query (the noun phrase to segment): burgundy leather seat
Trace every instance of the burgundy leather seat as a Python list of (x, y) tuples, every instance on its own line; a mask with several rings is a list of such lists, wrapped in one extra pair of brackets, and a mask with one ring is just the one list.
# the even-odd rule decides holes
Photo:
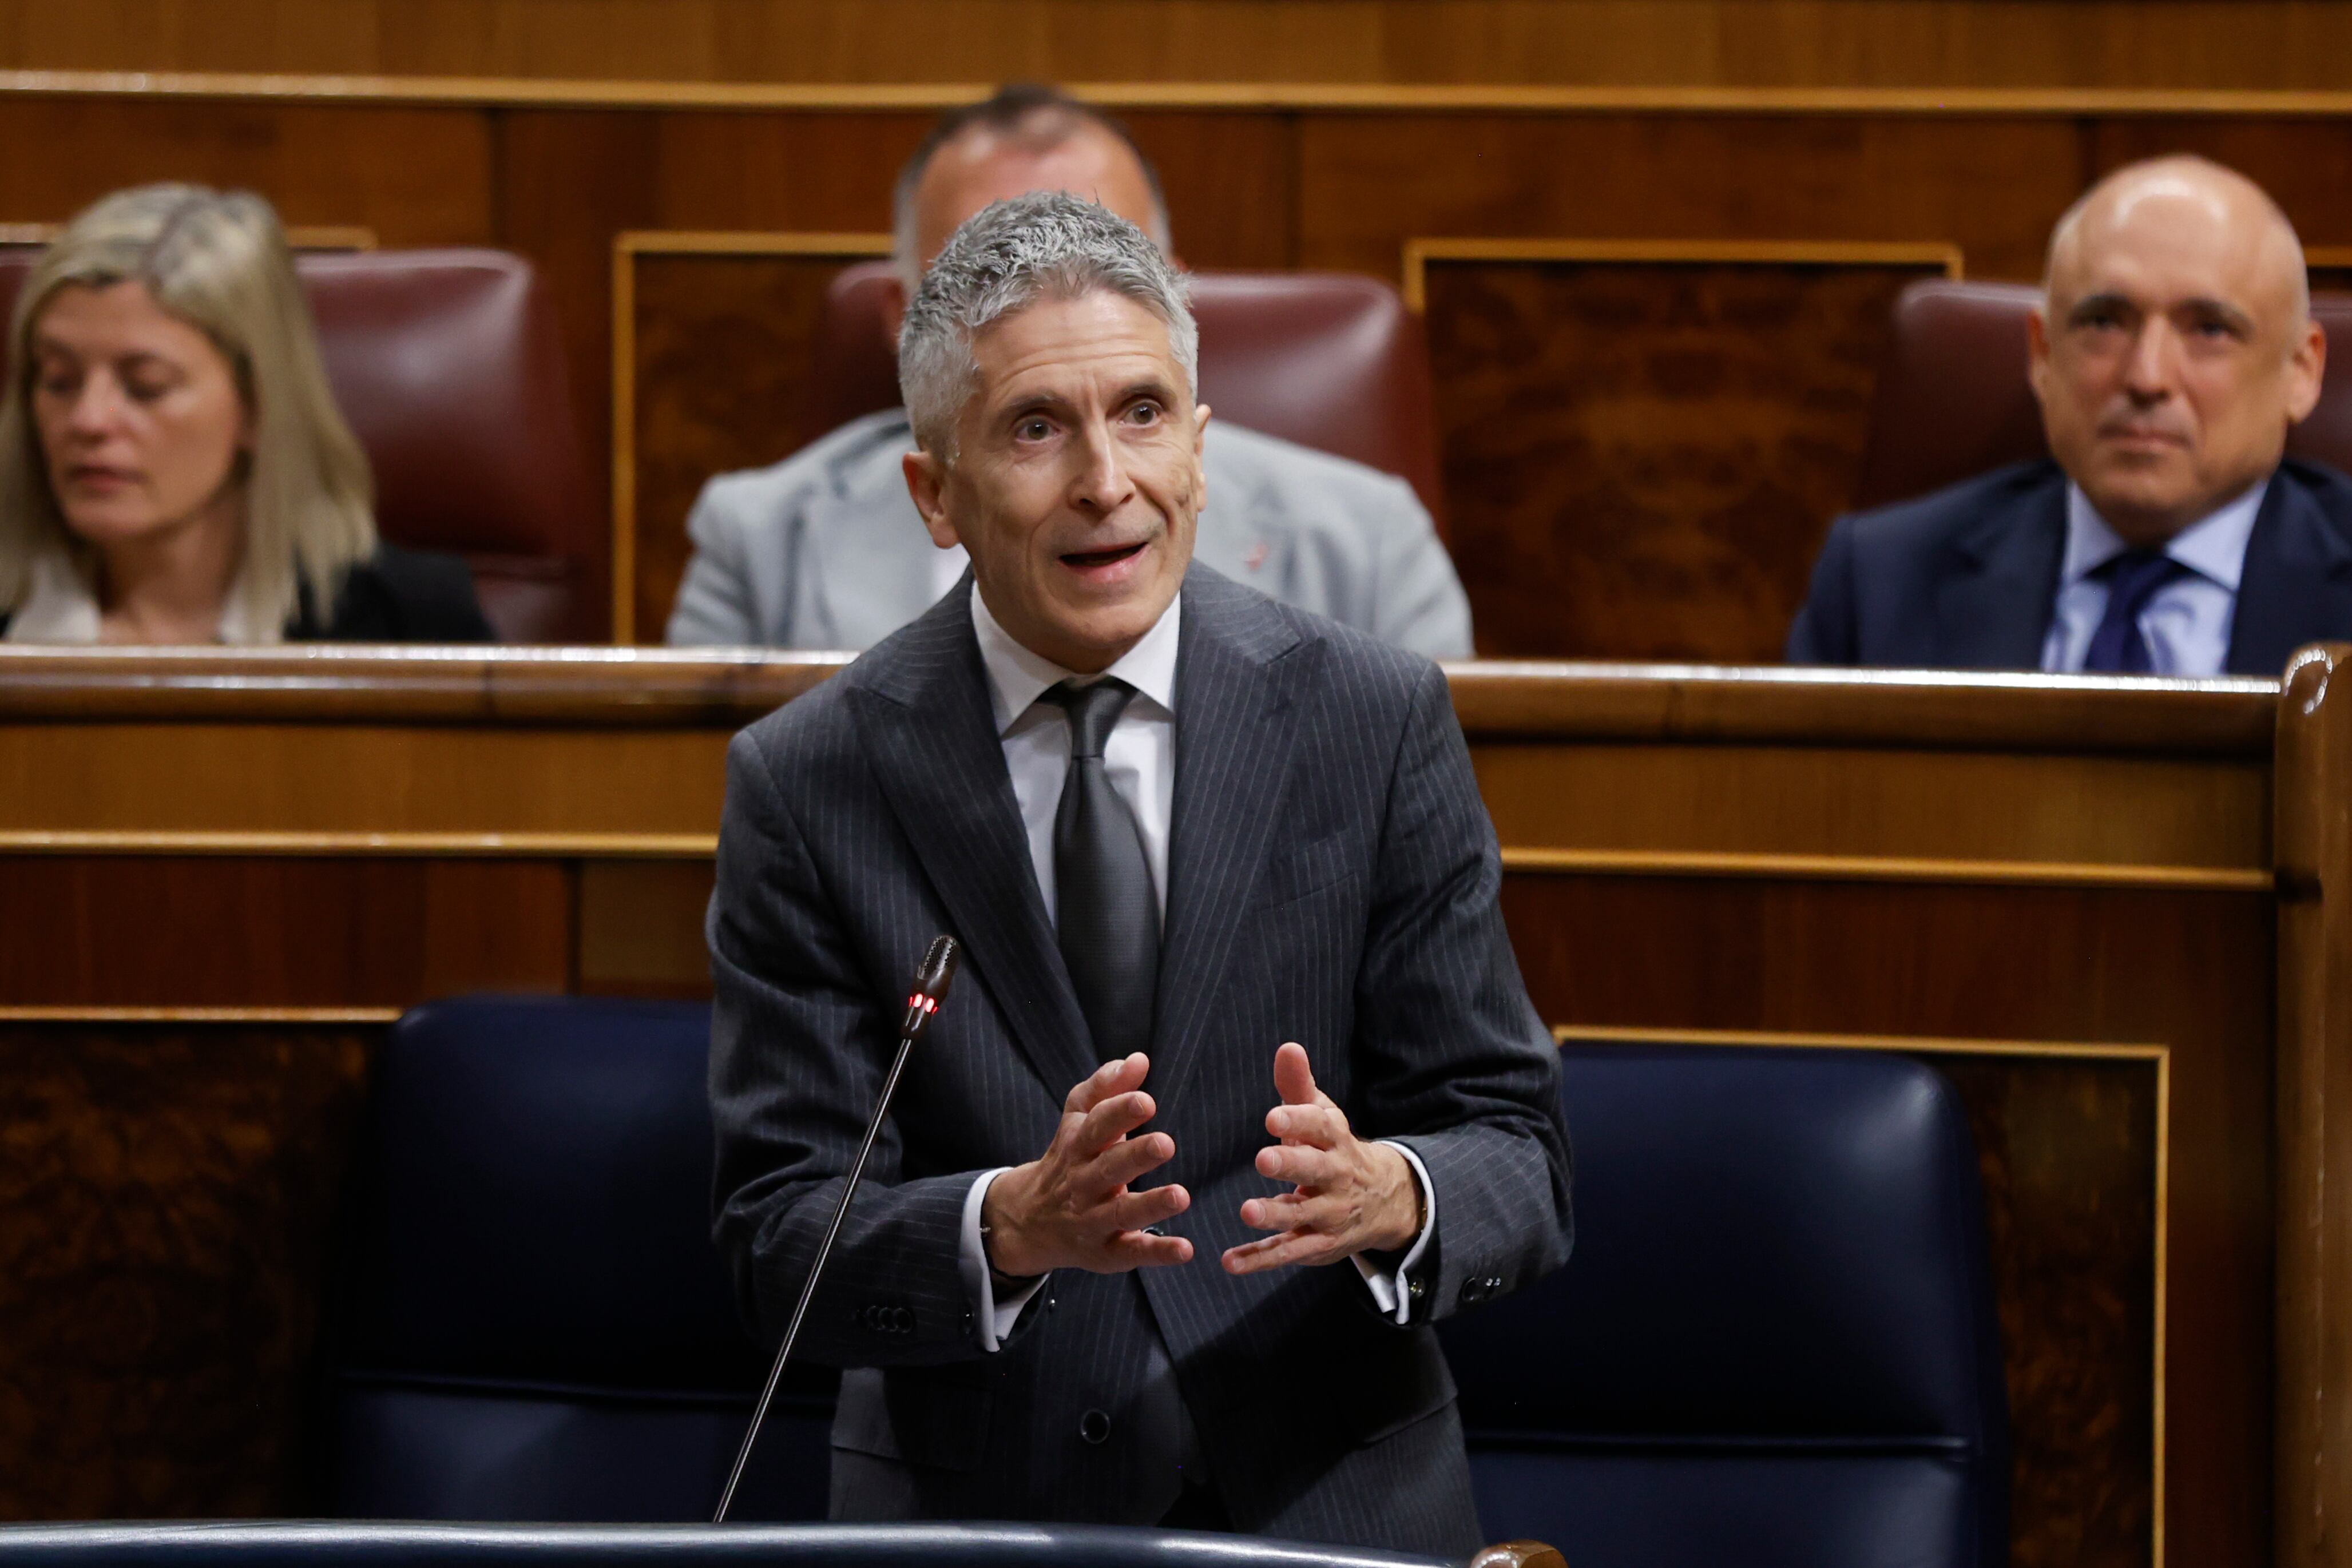
[[(299, 255), (296, 265), (317, 321), (327, 371), (340, 405), (372, 461), (381, 533), (396, 544), (457, 553), (471, 565), (485, 612), (504, 642), (590, 641), (601, 635), (604, 538), (570, 398), (562, 350), (551, 303), (528, 261), (488, 248)], [(8, 313), (39, 252), (0, 255), (0, 316)]]
[[(1853, 507), (1864, 508), (1920, 496), (2003, 465), (2048, 456), (2038, 405), (2027, 382), (2026, 319), (2040, 299), (2040, 289), (2028, 285), (1927, 280), (1906, 287), (1895, 303), (1888, 347), (1882, 363)], [(2288, 453), (2352, 472), (2352, 293), (2316, 293), (2312, 307), (2333, 349), (2319, 404), (2289, 435)]]
[[(1193, 308), (1201, 329), (1201, 394), (1216, 417), (1360, 462), (1407, 479), (1444, 530), (1430, 380), (1423, 330), (1392, 287), (1376, 279), (1349, 274), (1226, 272), (1192, 274)], [(891, 268), (886, 261), (846, 267), (829, 289), (814, 336), (813, 413), (819, 431), (898, 403), (894, 344), (885, 326)]]

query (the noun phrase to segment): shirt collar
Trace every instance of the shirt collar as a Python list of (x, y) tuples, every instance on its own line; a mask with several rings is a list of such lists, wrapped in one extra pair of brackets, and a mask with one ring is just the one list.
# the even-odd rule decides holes
[[(2233, 592), (2239, 589), (2247, 545), (2270, 481), (2266, 478), (2173, 537), (2165, 546), (2164, 554)], [(2060, 582), (2063, 589), (2082, 580), (2129, 548), (2097, 512), (2080, 487), (2070, 481), (2067, 487), (2067, 536)]]
[[(988, 674), (997, 731), (1001, 737), (1025, 714), (1045, 691), (1068, 679), (1082, 678), (1019, 643), (992, 616), (976, 582), (971, 595), (971, 617), (983, 664)], [(1172, 716), (1181, 595), (1181, 591), (1151, 628), (1103, 674), (1122, 679)]]
[[(26, 594), (8, 618), (7, 639), (17, 643), (75, 645), (98, 643), (101, 634), (101, 611), (96, 597), (68, 557), (60, 550), (47, 548), (32, 558)], [(233, 584), (216, 626), (215, 641), (226, 645), (253, 645), (278, 643), (283, 634), (257, 635), (247, 614), (241, 579)]]

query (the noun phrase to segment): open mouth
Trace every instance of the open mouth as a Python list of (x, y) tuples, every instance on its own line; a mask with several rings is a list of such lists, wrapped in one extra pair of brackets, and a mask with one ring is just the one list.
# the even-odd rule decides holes
[(1138, 555), (1145, 547), (1143, 542), (1133, 545), (1100, 551), (1066, 553), (1060, 557), (1064, 563), (1080, 570), (1093, 570), (1118, 564)]

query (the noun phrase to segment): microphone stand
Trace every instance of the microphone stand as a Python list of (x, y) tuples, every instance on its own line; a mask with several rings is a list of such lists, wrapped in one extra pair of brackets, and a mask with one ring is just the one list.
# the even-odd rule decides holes
[(914, 980), (898, 1048), (840, 1198), (827, 1226), (718, 1505), (712, 1523), (724, 1523), (832, 1249), (842, 1228), (897, 1087), (912, 1050), (937, 1012), (956, 969), (961, 952), (953, 938), (943, 935), (934, 940)]

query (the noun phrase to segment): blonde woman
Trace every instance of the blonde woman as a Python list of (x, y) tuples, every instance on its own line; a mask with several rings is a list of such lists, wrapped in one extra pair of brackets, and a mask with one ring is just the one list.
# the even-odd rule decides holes
[(462, 561), (385, 545), (375, 536), (367, 459), (333, 402), (283, 232), (270, 205), (257, 196), (170, 183), (116, 193), (80, 214), (38, 261), (18, 298), (9, 333), (9, 373), (0, 412), (0, 635), (12, 642), (61, 643), (270, 643), (287, 640), (473, 642), (491, 637)]

